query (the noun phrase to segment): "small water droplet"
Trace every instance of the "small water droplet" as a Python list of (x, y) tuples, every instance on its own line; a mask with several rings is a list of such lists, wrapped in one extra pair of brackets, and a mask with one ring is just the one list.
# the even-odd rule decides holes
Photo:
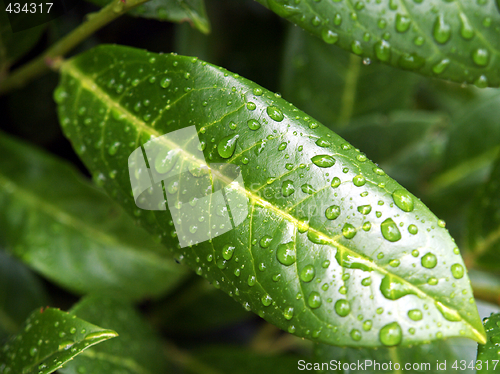
[(247, 121), (247, 124), (250, 129), (256, 131), (254, 130), (258, 130), (261, 126), (260, 122), (254, 119), (251, 119)]
[(411, 212), (414, 208), (414, 202), (413, 198), (409, 192), (403, 189), (398, 189), (393, 192), (392, 197), (395, 204), (402, 210), (406, 212)]
[(382, 222), (381, 226), (381, 230), (383, 237), (387, 240), (391, 242), (395, 242), (401, 239), (401, 234), (397, 226), (394, 221), (390, 218), (389, 218)]
[(335, 160), (332, 156), (328, 155), (317, 155), (313, 157), (312, 156), (311, 160), (316, 166), (324, 168), (328, 168), (334, 165), (335, 164)]
[(313, 265), (307, 265), (301, 270), (300, 275), (300, 279), (304, 282), (311, 282), (314, 278), (316, 273)]
[(479, 49), (475, 49), (472, 53), (472, 58), (475, 64), (479, 66), (486, 66), (489, 62), (489, 52), (487, 49), (481, 48), (477, 48)]
[(352, 225), (348, 223), (345, 223), (342, 229), (342, 233), (345, 238), (347, 239), (351, 239), (355, 236), (357, 232), (356, 228)]
[(423, 267), (430, 269), (434, 268), (437, 264), (437, 259), (435, 255), (429, 252), (428, 251), (421, 259), (421, 263)]
[(276, 256), (278, 261), (282, 264), (286, 266), (289, 266), (296, 262), (295, 242), (289, 242), (284, 244), (280, 244), (277, 249)]
[(239, 135), (235, 134), (237, 135), (230, 135), (223, 138), (219, 143), (217, 147), (218, 152), (221, 157), (226, 159), (231, 157), (234, 153)]
[(330, 220), (334, 220), (340, 216), (341, 210), (339, 206), (337, 205), (332, 205), (325, 210), (325, 214), (326, 218)]
[(348, 301), (344, 299), (340, 299), (336, 301), (335, 306), (335, 310), (337, 314), (341, 317), (343, 317), (347, 316), (350, 312), (350, 305)]
[(411, 23), (411, 21), (410, 17), (398, 13), (396, 16), (396, 31), (402, 33), (406, 32), (409, 28)]
[(235, 247), (230, 245), (231, 244), (227, 244), (223, 247), (222, 251), (222, 255), (225, 260), (229, 260), (232, 258), (234, 251)]
[(456, 263), (451, 266), (451, 270), (452, 274), (455, 279), (461, 279), (464, 275), (464, 267), (460, 264)]
[(171, 84), (172, 81), (171, 78), (167, 77), (164, 77), (160, 82), (160, 86), (163, 88), (168, 88)]
[(402, 331), (400, 325), (396, 322), (392, 322), (382, 327), (379, 333), (379, 338), (381, 343), (386, 346), (394, 346), (400, 344), (402, 340)]
[(322, 303), (321, 297), (320, 296), (318, 292), (314, 291), (312, 292), (311, 292), (308, 298), (308, 304), (310, 308), (315, 309), (320, 307)]
[(435, 21), (433, 28), (433, 35), (437, 43), (444, 44), (450, 39), (451, 33), (451, 28), (449, 24), (447, 24), (444, 18), (444, 15), (440, 14), (441, 15), (438, 15)]
[(267, 113), (270, 118), (277, 122), (281, 122), (284, 118), (284, 116), (280, 109), (274, 106), (268, 106), (266, 110)]

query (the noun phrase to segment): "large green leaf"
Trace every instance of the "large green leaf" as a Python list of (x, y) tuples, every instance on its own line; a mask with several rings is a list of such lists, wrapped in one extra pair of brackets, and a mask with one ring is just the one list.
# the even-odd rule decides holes
[[(210, 25), (205, 8), (204, 0), (150, 0), (131, 10), (129, 14), (146, 18), (150, 18), (174, 22), (182, 22), (187, 21), (189, 22), (200, 31), (206, 34), (210, 32)], [(99, 6), (104, 6), (111, 2), (109, 0), (88, 0)]]
[(21, 325), (33, 310), (47, 305), (47, 297), (43, 286), (38, 278), (24, 265), (8, 255), (2, 250), (0, 250), (0, 342), (9, 334), (13, 334), (17, 332)]
[(160, 294), (175, 286), (183, 276), (185, 271), (162, 253), (162, 246), (152, 241), (149, 235), (135, 225), (125, 213), (103, 193), (91, 185), (71, 166), (41, 151), (0, 133), (0, 241), (6, 249), (21, 259), (31, 267), (60, 285), (76, 292), (83, 293), (100, 291), (119, 294), (129, 298), (141, 298)]
[(470, 208), (468, 220), (468, 235), (469, 249), (476, 264), (486, 269), (497, 271), (500, 265), (500, 158), (498, 158), (492, 172), (489, 180), (478, 192)]
[[(289, 332), (311, 339), (338, 345), (367, 346), (409, 344), (452, 336), (468, 337), (483, 342), (484, 332), (458, 249), (441, 222), (425, 206), (340, 137), (282, 99), (250, 81), (194, 58), (174, 55), (159, 55), (140, 50), (117, 46), (100, 46), (64, 63), (61, 72), (61, 82), (55, 93), (63, 129), (84, 162), (111, 195), (133, 214), (155, 235), (160, 235), (164, 243), (178, 258), (260, 316)], [(240, 209), (248, 209), (248, 216), (235, 229), (193, 246), (180, 248), (179, 239), (185, 241), (188, 234), (182, 231), (177, 239), (170, 211), (137, 209), (127, 168), (130, 154), (149, 140), (192, 125), (196, 126), (205, 158), (209, 163), (238, 164), (245, 185), (230, 183), (240, 196)], [(189, 182), (170, 180), (167, 184), (168, 197), (175, 199), (205, 177), (194, 170), (184, 175)], [(197, 136), (181, 141), (173, 134), (159, 139), (171, 149), (184, 146)], [(203, 219), (207, 213), (199, 210), (193, 216), (183, 215), (180, 222), (197, 232), (198, 213)], [(162, 171), (170, 157), (156, 156), (150, 172)], [(213, 176), (226, 182), (231, 182), (220, 170), (212, 169)], [(180, 148), (187, 158), (196, 153)], [(203, 163), (199, 155), (190, 163)], [(132, 171), (132, 182), (138, 176)], [(146, 172), (141, 166), (136, 173)]]
[(311, 0), (256, 0), (271, 10), (331, 44), (335, 44), (358, 55), (426, 75), (455, 81), (473, 83), (482, 87), (491, 86), (497, 88), (500, 84), (500, 40), (499, 35), (500, 13), (494, 0), (445, 2), (438, 0), (418, 0), (405, 2), (393, 0), (351, 2), (346, 0), (323, 1)]
[(26, 321), (20, 333), (12, 337), (0, 350), (0, 374), (48, 374), (62, 367), (65, 363), (91, 346), (117, 336), (116, 332), (96, 326), (57, 309), (50, 308), (34, 311)]
[(103, 325), (111, 328), (119, 334), (118, 338), (105, 344), (92, 347), (81, 354), (59, 371), (64, 374), (78, 374), (82, 373), (103, 374), (113, 373), (130, 374), (153, 374), (168, 373), (166, 360), (163, 354), (160, 340), (147, 323), (129, 304), (112, 298), (93, 295), (83, 299), (70, 310), (70, 314), (96, 324)]
[(287, 38), (281, 80), (281, 91), (284, 97), (333, 129), (347, 125), (353, 117), (371, 113), (387, 113), (396, 109), (409, 109), (417, 82), (419, 77), (414, 74), (389, 67), (375, 61), (365, 65), (360, 57), (349, 53), (335, 46), (328, 45), (297, 27), (290, 27)]
[(485, 345), (478, 345), (478, 351), (476, 367), (478, 374), (484, 374), (497, 373), (500, 368), (500, 313), (494, 314), (483, 320), (488, 339)]

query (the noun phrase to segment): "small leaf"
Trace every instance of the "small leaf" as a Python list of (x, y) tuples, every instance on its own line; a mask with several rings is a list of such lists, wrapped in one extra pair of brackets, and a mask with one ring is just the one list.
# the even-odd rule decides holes
[(21, 325), (34, 309), (47, 305), (47, 296), (44, 288), (40, 280), (24, 265), (5, 253), (4, 251), (0, 250), (0, 342), (9, 334), (15, 334)]
[[(64, 63), (60, 85), (55, 92), (62, 128), (93, 175), (101, 175), (104, 188), (132, 214), (138, 211), (131, 185), (128, 164), (132, 152), (142, 155), (142, 144), (150, 152), (155, 142), (167, 142), (169, 146), (148, 161), (155, 173), (172, 168), (177, 153), (168, 154), (169, 149), (176, 149), (194, 163), (184, 181), (167, 180), (158, 200), (137, 198), (141, 207), (141, 223), (156, 236), (161, 235), (163, 242), (177, 258), (249, 309), (281, 328), (302, 337), (331, 344), (355, 346), (406, 345), (453, 336), (467, 337), (483, 342), (484, 334), (467, 275), (459, 279), (452, 278), (451, 265), (463, 265), (458, 249), (441, 222), (418, 200), (346, 141), (276, 95), (251, 82), (225, 70), (190, 57), (154, 54), (141, 50), (117, 46), (100, 46)], [(165, 211), (165, 193), (174, 198), (192, 186), (203, 186), (191, 178), (208, 178), (199, 167), (206, 161), (213, 165), (219, 163), (231, 171), (230, 164), (239, 166), (245, 187), (236, 183), (240, 210), (230, 210), (243, 222), (234, 229), (194, 245), (189, 244), (187, 231), (175, 232), (172, 214), (177, 214), (178, 204)], [(183, 214), (177, 230), (189, 229), (195, 232), (209, 215), (203, 206), (191, 214)], [(199, 137), (201, 143), (190, 151), (179, 146), (186, 143), (183, 131), (196, 131), (188, 139)], [(230, 183), (233, 179), (212, 168), (217, 178), (211, 180), (211, 191), (221, 190), (214, 183), (220, 178)], [(413, 321), (407, 314), (417, 308), (424, 315), (421, 321)], [(402, 198), (413, 203), (413, 211), (400, 208)], [(363, 339), (352, 339), (352, 330), (358, 330)], [(366, 331), (361, 327), (369, 320), (373, 326)], [(199, 231), (206, 234), (211, 226)], [(153, 200), (153, 205), (141, 205)]]
[(136, 311), (126, 302), (103, 296), (94, 295), (85, 297), (70, 310), (70, 314), (89, 321), (93, 323), (110, 327), (118, 333), (119, 337), (106, 344), (92, 347), (81, 354), (59, 371), (64, 374), (79, 374), (83, 372), (95, 374), (104, 374), (117, 372), (125, 374), (145, 374), (168, 373), (167, 364), (163, 355), (161, 343), (157, 335), (153, 333), (150, 327)]
[(468, 220), (468, 229), (467, 234), (469, 245), (470, 255), (470, 259), (482, 268), (497, 271), (500, 265), (500, 165), (500, 158), (497, 159), (489, 180), (480, 189), (476, 195), (470, 208)]
[(498, 87), (500, 83), (499, 64), (500, 41), (497, 29), (500, 23), (500, 13), (494, 1), (477, 2), (462, 2), (459, 7), (456, 2), (443, 2), (439, 0), (417, 1), (401, 3), (391, 0), (375, 2), (320, 1), (314, 0), (291, 1), (285, 0), (256, 0), (272, 11), (320, 38), (328, 44), (335, 44), (355, 54), (425, 75), (460, 82), (473, 83), (481, 87)]
[(1, 239), (6, 249), (34, 269), (63, 287), (81, 293), (101, 291), (120, 294), (125, 297), (134, 299), (158, 295), (175, 286), (183, 276), (184, 270), (162, 253), (162, 246), (156, 243), (141, 229), (135, 226), (128, 216), (104, 194), (91, 185), (71, 166), (41, 151), (0, 133), (0, 225)]
[(334, 130), (346, 126), (352, 118), (375, 112), (386, 114), (397, 109), (409, 109), (419, 76), (386, 66), (376, 61), (370, 61), (367, 65), (360, 57), (345, 51), (336, 46), (327, 45), (317, 38), (296, 27), (290, 27), (287, 38), (283, 62), (280, 91), (284, 97)]
[(33, 312), (26, 321), (21, 332), (11, 338), (0, 351), (0, 373), (5, 374), (21, 373), (26, 374), (49, 374), (62, 367), (65, 363), (91, 346), (117, 336), (116, 332), (96, 326), (57, 309), (49, 308)]
[(483, 320), (485, 330), (487, 334), (487, 341), (485, 345), (479, 344), (478, 347), (478, 351), (476, 367), (477, 369), (477, 374), (490, 374), (497, 373), (500, 368), (500, 313), (493, 314)]
[[(188, 21), (201, 32), (207, 34), (210, 32), (210, 24), (206, 12), (204, 0), (150, 0), (131, 10), (129, 14), (136, 16), (180, 23), (181, 22)], [(88, 0), (91, 2), (100, 6), (106, 6), (111, 0)]]

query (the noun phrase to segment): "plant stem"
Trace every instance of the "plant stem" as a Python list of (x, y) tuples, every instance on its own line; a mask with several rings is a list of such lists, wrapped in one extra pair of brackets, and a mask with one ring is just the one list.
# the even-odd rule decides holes
[(57, 42), (38, 57), (22, 66), (0, 81), (0, 95), (4, 94), (14, 89), (20, 88), (32, 80), (42, 75), (52, 69), (57, 70), (63, 56), (95, 32), (115, 19), (137, 6), (149, 0), (114, 0), (99, 11), (87, 15), (87, 19), (70, 33)]

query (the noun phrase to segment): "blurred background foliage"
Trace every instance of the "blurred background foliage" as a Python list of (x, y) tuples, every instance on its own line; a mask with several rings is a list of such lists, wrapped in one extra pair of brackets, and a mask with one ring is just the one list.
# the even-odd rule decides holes
[[(72, 55), (102, 43), (115, 43), (146, 49), (153, 52), (172, 52), (195, 56), (239, 74), (275, 92), (332, 129), (362, 151), (395, 179), (423, 201), (438, 217), (445, 220), (465, 259), (478, 297), (494, 303), (500, 295), (500, 281), (495, 271), (500, 265), (500, 238), (491, 234), (500, 228), (499, 189), (500, 168), (497, 156), (500, 150), (500, 90), (480, 89), (423, 77), (358, 57), (325, 43), (283, 20), (252, 0), (212, 0), (205, 3), (211, 31), (205, 35), (186, 22), (178, 24), (131, 16), (121, 17), (98, 32), (74, 50)], [(125, 290), (119, 299), (91, 297), (79, 302), (73, 310), (76, 315), (98, 325), (107, 323), (122, 336), (147, 324), (151, 330), (138, 337), (132, 333), (127, 339), (153, 339), (155, 348), (165, 351), (166, 362), (155, 363), (150, 369), (162, 374), (169, 366), (174, 372), (197, 373), (287, 373), (297, 371), (297, 361), (312, 354), (313, 346), (266, 323), (194, 274), (187, 274), (173, 261), (159, 277), (176, 277), (171, 286), (146, 291), (139, 284), (132, 295)], [(77, 200), (85, 197), (88, 211), (98, 206), (104, 211), (81, 219), (92, 226), (110, 218), (109, 212), (120, 209), (87, 181), (89, 175), (60, 129), (52, 94), (58, 80), (57, 73), (50, 73), (0, 99), (0, 130), (30, 144), (18, 147), (8, 139), (0, 147), (4, 173), (8, 163), (31, 163), (32, 179), (18, 178), (43, 185), (41, 171), (48, 173), (61, 162), (31, 147), (37, 147), (64, 160), (63, 171), (57, 176), (60, 186), (72, 188)], [(73, 278), (59, 275), (61, 263), (51, 269), (58, 254), (56, 247), (46, 256), (36, 256), (36, 247), (28, 256), (30, 243), (7, 240), (6, 225), (0, 229), (0, 295), (0, 341), (16, 331), (34, 308), (47, 305), (69, 310), (83, 295), (99, 289), (113, 291), (116, 297), (127, 283), (109, 289), (110, 280), (99, 276), (83, 258), (63, 257), (69, 272), (77, 271), (77, 277), (88, 277), (97, 283), (84, 287)], [(68, 14), (52, 22), (41, 32), (38, 44), (11, 67), (17, 67), (30, 60), (79, 24), (88, 13), (99, 9), (94, 4), (80, 2)], [(441, 344), (445, 347), (426, 346), (398, 353), (410, 360), (422, 360), (437, 348), (449, 358), (475, 355), (476, 346), (459, 343)], [(350, 359), (372, 357), (369, 351), (319, 347), (315, 350), (319, 358)], [(122, 222), (117, 218), (113, 227), (102, 228), (108, 235), (117, 236), (132, 222)], [(494, 305), (480, 303), (484, 316), (495, 310)], [(101, 363), (93, 374), (117, 369)], [(141, 252), (130, 243), (128, 250), (143, 262)], [(76, 362), (61, 373), (81, 373)], [(40, 226), (37, 237), (57, 235)], [(381, 361), (394, 358), (390, 353), (378, 352)], [(16, 156), (6, 151), (11, 148), (21, 149)], [(117, 259), (114, 266), (123, 267), (124, 260)], [(110, 304), (100, 311), (94, 309), (104, 303)], [(0, 207), (6, 198), (0, 191)], [(66, 212), (77, 215), (78, 207)], [(99, 258), (100, 264), (114, 260)], [(137, 372), (122, 367), (120, 372)], [(131, 348), (130, 355), (142, 355)]]

